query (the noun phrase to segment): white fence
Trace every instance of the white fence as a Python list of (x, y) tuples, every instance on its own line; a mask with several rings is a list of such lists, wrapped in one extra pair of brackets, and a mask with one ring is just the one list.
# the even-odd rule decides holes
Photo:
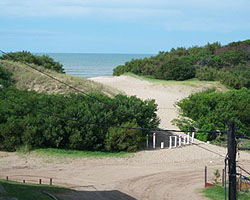
[[(175, 148), (187, 145), (193, 144), (194, 142), (194, 132), (192, 132), (190, 137), (190, 133), (187, 133), (189, 134), (183, 136), (179, 135), (180, 136), (172, 135), (166, 136), (166, 139), (163, 141), (159, 141), (157, 142), (161, 144), (159, 146), (158, 144), (158, 148), (160, 146), (161, 149), (166, 148), (172, 149)], [(148, 134), (147, 137), (146, 147), (149, 148), (150, 139), (152, 142), (151, 148), (156, 149), (157, 133), (153, 133), (151, 138)]]

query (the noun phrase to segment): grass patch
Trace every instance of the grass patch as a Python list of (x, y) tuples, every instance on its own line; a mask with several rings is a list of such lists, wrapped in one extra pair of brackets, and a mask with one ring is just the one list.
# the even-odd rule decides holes
[(125, 152), (110, 152), (92, 151), (87, 151), (73, 150), (59, 149), (49, 148), (45, 148), (43, 149), (39, 149), (33, 150), (29, 153), (36, 155), (48, 156), (52, 157), (71, 158), (91, 157), (96, 157), (100, 158), (105, 157), (126, 157), (132, 155), (133, 155), (133, 153)]
[(43, 193), (43, 192), (47, 192), (56, 196), (58, 194), (64, 194), (72, 191), (72, 190), (64, 188), (54, 186), (44, 185), (38, 185), (25, 183), (25, 184), (12, 181), (1, 180), (0, 178), (0, 186), (1, 184), (6, 192), (7, 193), (0, 193), (0, 197), (14, 197), (19, 199), (17, 200), (51, 200), (51, 197), (50, 197)]
[[(209, 188), (203, 190), (203, 192), (204, 196), (212, 200), (221, 200), (225, 199), (225, 197), (224, 188), (220, 187), (221, 186), (217, 186)], [(238, 199), (239, 200), (249, 200), (250, 198), (250, 192), (248, 191), (246, 192), (239, 192), (237, 193)], [(228, 193), (228, 190), (227, 191)], [(228, 195), (227, 196), (228, 198)]]
[(130, 76), (138, 79), (148, 81), (154, 83), (158, 83), (171, 85), (172, 84), (177, 85), (175, 84), (183, 85), (196, 86), (200, 84), (209, 84), (220, 87), (225, 88), (220, 82), (216, 81), (201, 81), (196, 78), (191, 79), (183, 81), (167, 80), (162, 80), (153, 78), (155, 77), (149, 76), (139, 76), (135, 74), (128, 72), (129, 73), (124, 73), (124, 75)]

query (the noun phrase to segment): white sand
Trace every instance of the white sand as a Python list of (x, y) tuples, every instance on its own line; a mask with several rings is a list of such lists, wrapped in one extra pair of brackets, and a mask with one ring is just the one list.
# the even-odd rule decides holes
[[(0, 177), (4, 177), (8, 175), (10, 179), (23, 180), (38, 182), (38, 178), (43, 178), (44, 183), (48, 183), (50, 177), (54, 177), (54, 183), (60, 185), (65, 185), (77, 189), (77, 192), (62, 196), (65, 200), (68, 199), (80, 200), (84, 199), (97, 200), (117, 200), (121, 199), (126, 200), (200, 200), (205, 199), (198, 191), (204, 187), (204, 167), (208, 165), (208, 170), (209, 174), (208, 179), (211, 183), (213, 176), (213, 172), (217, 169), (221, 170), (224, 166), (224, 158), (227, 149), (195, 141), (196, 145), (188, 146), (180, 148), (138, 152), (134, 155), (126, 158), (104, 158), (100, 159), (96, 158), (66, 159), (39, 158), (28, 155), (26, 156), (19, 156), (14, 153), (7, 153), (1, 152), (0, 167)], [(192, 92), (201, 90), (204, 86), (197, 88), (181, 85), (167, 85), (155, 84), (128, 77), (123, 76), (121, 77), (105, 77), (91, 79), (99, 82), (112, 86), (130, 95), (136, 95), (141, 98), (155, 98), (161, 108), (158, 113), (162, 121), (161, 128), (176, 128), (169, 122), (178, 115), (174, 106), (175, 102), (187, 96)], [(243, 165), (246, 169), (250, 169), (250, 155), (242, 152), (238, 158), (239, 164)]]

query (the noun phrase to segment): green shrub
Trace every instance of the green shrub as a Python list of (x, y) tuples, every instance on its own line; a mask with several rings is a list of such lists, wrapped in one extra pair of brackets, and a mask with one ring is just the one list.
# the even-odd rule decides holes
[[(181, 128), (188, 128), (192, 127), (201, 130), (206, 130), (210, 131), (215, 130), (220, 130), (225, 131), (228, 127), (228, 121), (233, 120), (236, 122), (239, 132), (245, 135), (250, 136), (250, 114), (250, 90), (243, 88), (242, 89), (229, 91), (224, 93), (213, 90), (209, 90), (202, 92), (190, 95), (188, 98), (184, 99), (177, 104), (180, 108), (181, 117), (174, 122)], [(197, 133), (196, 136), (199, 139), (204, 141), (216, 139), (217, 135), (215, 134), (201, 133)], [(186, 120), (187, 117), (190, 120)]]
[(0, 85), (4, 85), (2, 86), (7, 87), (11, 85), (12, 85), (13, 81), (11, 78), (12, 74), (11, 72), (4, 68), (0, 65)]
[(143, 75), (165, 80), (187, 80), (196, 77), (200, 80), (208, 81), (213, 81), (215, 80), (220, 81), (226, 85), (238, 89), (242, 87), (249, 87), (248, 81), (250, 76), (246, 76), (245, 70), (238, 71), (238, 66), (242, 65), (249, 69), (250, 67), (250, 53), (249, 49), (250, 47), (249, 40), (245, 41), (237, 42), (222, 46), (217, 42), (200, 47), (195, 46), (190, 48), (182, 48), (172, 49), (168, 52), (160, 52), (155, 56), (149, 58), (139, 59), (134, 59), (124, 64), (117, 67), (113, 70), (113, 75), (120, 75), (129, 72), (139, 75)]
[[(159, 124), (159, 120), (156, 114), (157, 106), (153, 100), (140, 100), (134, 96), (130, 97), (123, 95), (118, 95), (113, 98), (100, 94), (90, 94), (100, 101), (94, 99), (86, 96), (73, 94), (69, 96), (57, 95), (39, 94), (33, 91), (23, 91), (10, 87), (0, 89), (0, 148), (4, 150), (13, 151), (22, 146), (26, 145), (32, 148), (41, 148), (45, 147), (58, 148), (68, 148), (82, 150), (104, 150), (106, 137), (109, 128), (113, 126), (117, 127), (128, 122), (133, 122), (140, 127), (149, 128), (149, 127), (156, 128)], [(10, 98), (11, 101), (1, 97), (2, 94)], [(14, 104), (10, 101), (18, 102), (18, 104)], [(56, 116), (62, 116), (62, 118), (54, 117)], [(49, 116), (43, 113), (50, 113)]]
[(41, 56), (35, 55), (27, 51), (23, 51), (19, 52), (11, 52), (7, 54), (0, 56), (0, 59), (5, 60), (9, 60), (17, 62), (22, 62), (34, 64), (40, 66), (42, 66), (47, 69), (53, 70), (60, 73), (64, 73), (63, 65), (58, 62), (56, 62), (50, 57), (46, 55)]
[[(145, 147), (146, 138), (146, 134), (141, 131), (143, 130), (133, 129), (127, 129), (113, 128), (109, 128), (105, 141), (105, 149), (108, 151), (136, 151)], [(128, 122), (121, 125), (124, 127), (140, 127), (134, 122)]]

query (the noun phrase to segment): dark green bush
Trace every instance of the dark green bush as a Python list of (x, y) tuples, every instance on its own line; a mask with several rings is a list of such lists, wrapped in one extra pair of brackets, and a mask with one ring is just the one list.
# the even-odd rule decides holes
[[(142, 130), (134, 129), (127, 129), (113, 128), (109, 128), (105, 141), (105, 149), (108, 151), (136, 151), (143, 148), (145, 145), (146, 139), (146, 135)], [(134, 122), (128, 122), (121, 125), (124, 127), (140, 127)]]
[(7, 54), (0, 56), (0, 59), (5, 60), (10, 60), (16, 62), (22, 62), (34, 64), (40, 66), (42, 66), (47, 69), (53, 70), (60, 73), (64, 73), (63, 65), (58, 62), (56, 62), (50, 57), (46, 55), (41, 56), (35, 55), (27, 51), (23, 51), (19, 52), (11, 52)]
[[(128, 122), (133, 122), (140, 127), (158, 127), (159, 120), (156, 114), (157, 106), (154, 101), (150, 100), (143, 101), (133, 96), (129, 97), (122, 95), (118, 95), (113, 98), (100, 94), (90, 94), (103, 102), (100, 102), (89, 97), (80, 95), (75, 95), (67, 96), (57, 95), (39, 94), (35, 92), (25, 91), (21, 91), (11, 87), (0, 90), (0, 147), (4, 150), (13, 151), (21, 146), (29, 146), (33, 148), (51, 147), (52, 148), (67, 148), (83, 150), (105, 150), (105, 142), (107, 133), (110, 127), (106, 125), (115, 126), (120, 126)], [(4, 96), (11, 98), (11, 101), (2, 97)], [(63, 118), (58, 118), (54, 116), (63, 116)], [(18, 102), (18, 105), (14, 103), (10, 101)], [(49, 116), (43, 113), (50, 113)], [(74, 120), (69, 120), (69, 118)]]
[[(218, 42), (200, 47), (182, 48), (172, 49), (168, 52), (160, 52), (155, 56), (143, 59), (134, 59), (119, 66), (113, 70), (113, 75), (120, 75), (129, 72), (139, 75), (144, 75), (165, 80), (187, 80), (196, 77), (201, 80), (217, 80), (233, 88), (249, 87), (246, 81), (247, 77), (243, 75), (245, 71), (240, 73), (240, 77), (245, 80), (236, 79), (239, 73), (237, 69), (240, 64), (250, 68), (250, 45), (249, 40), (237, 42), (222, 46)], [(223, 74), (222, 73), (218, 74), (218, 71), (230, 71), (229, 76), (227, 73)], [(225, 76), (227, 78), (221, 78), (221, 76)], [(234, 81), (238, 82), (234, 86)], [(225, 80), (229, 77), (229, 81)], [(232, 71), (237, 71), (236, 74)]]
[[(250, 136), (250, 114), (250, 90), (243, 88), (239, 90), (234, 90), (223, 93), (212, 90), (205, 91), (200, 93), (193, 94), (179, 102), (178, 105), (180, 107), (180, 111), (182, 118), (175, 120), (176, 124), (181, 128), (188, 128), (192, 127), (201, 130), (210, 130), (208, 131), (217, 130), (227, 130), (228, 122), (230, 120), (235, 120), (240, 133)], [(199, 133), (195, 135), (200, 139), (204, 141), (216, 139), (217, 135), (213, 134)], [(188, 117), (191, 120), (187, 120)]]
[(0, 85), (5, 86), (3, 87), (7, 87), (11, 85), (12, 85), (13, 81), (11, 78), (12, 74), (11, 72), (4, 68), (0, 65)]

